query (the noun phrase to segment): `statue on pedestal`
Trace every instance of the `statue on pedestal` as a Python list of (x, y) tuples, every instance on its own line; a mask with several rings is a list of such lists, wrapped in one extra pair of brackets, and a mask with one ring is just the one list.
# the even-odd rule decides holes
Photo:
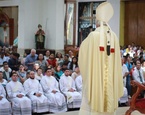
[(42, 25), (39, 24), (38, 26), (38, 30), (35, 35), (36, 50), (37, 49), (44, 49), (45, 37), (45, 33), (42, 29)]

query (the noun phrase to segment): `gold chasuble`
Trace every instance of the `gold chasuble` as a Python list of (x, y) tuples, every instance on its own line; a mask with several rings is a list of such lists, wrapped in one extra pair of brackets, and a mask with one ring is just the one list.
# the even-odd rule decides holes
[[(121, 63), (120, 50), (119, 41), (115, 34), (111, 29), (107, 23), (113, 15), (113, 9), (110, 3), (106, 2), (105, 2), (98, 6), (96, 10), (96, 17), (100, 22), (100, 27), (96, 28), (96, 30), (90, 33), (87, 38), (83, 41), (80, 47), (79, 54), (79, 61), (78, 61), (80, 69), (83, 79), (83, 95), (82, 104), (80, 110), (79, 115), (115, 115), (115, 112), (118, 107), (118, 100), (123, 94), (123, 83), (122, 72)], [(104, 17), (107, 16), (106, 18)]]

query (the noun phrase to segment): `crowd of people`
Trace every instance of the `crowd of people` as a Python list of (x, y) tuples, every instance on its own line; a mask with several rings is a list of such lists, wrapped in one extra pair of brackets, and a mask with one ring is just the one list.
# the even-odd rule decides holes
[[(135, 92), (135, 88), (131, 86), (131, 80), (135, 80), (140, 83), (144, 85), (145, 85), (145, 52), (143, 48), (143, 47), (136, 45), (134, 44), (136, 43), (131, 43), (133, 44), (126, 46), (128, 47), (120, 47), (121, 50), (120, 51), (122, 59), (122, 73), (124, 85), (124, 96), (119, 100), (120, 102), (120, 106), (124, 106), (128, 105), (127, 102), (128, 104), (128, 99), (132, 98), (131, 97)], [(143, 91), (140, 96), (140, 98), (143, 98), (144, 96), (144, 91)]]
[[(31, 50), (30, 54), (25, 53), (23, 58), (20, 58), (20, 55), (11, 49), (6, 47), (2, 48), (0, 46), (0, 106), (0, 114), (3, 115), (5, 111), (8, 115), (12, 113), (15, 114), (30, 115), (33, 113), (37, 113), (50, 112), (54, 113), (63, 112), (67, 111), (70, 108), (79, 108), (81, 104), (82, 96), (82, 76), (81, 76), (78, 64), (78, 57), (74, 56), (72, 51), (70, 50), (68, 54), (63, 54), (59, 52), (55, 54), (51, 54), (49, 50), (46, 51), (45, 55), (41, 54), (36, 54), (36, 50), (34, 49)], [(141, 46), (137, 46), (133, 43), (125, 47), (120, 47), (120, 50), (122, 62), (122, 74), (124, 85), (124, 94), (119, 100), (120, 106), (126, 106), (129, 98), (131, 98), (133, 92), (130, 81), (133, 79), (145, 85), (145, 54), (144, 50)], [(144, 97), (144, 92), (142, 92), (142, 97)]]
[(69, 51), (69, 54), (65, 54), (64, 57), (59, 51), (55, 54), (51, 54), (49, 50), (47, 50), (45, 55), (41, 54), (36, 54), (36, 50), (34, 49), (31, 50), (30, 54), (26, 54), (21, 59), (19, 53), (14, 52), (10, 52), (9, 48), (3, 47), (5, 48), (1, 48), (0, 57), (0, 109), (0, 115), (6, 115), (4, 114), (10, 115), (11, 113), (16, 114), (26, 115), (30, 115), (33, 113), (40, 113), (49, 112), (53, 113), (64, 112), (72, 108), (79, 108), (81, 104), (82, 94), (82, 79), (77, 62), (78, 58), (74, 56), (72, 51)]

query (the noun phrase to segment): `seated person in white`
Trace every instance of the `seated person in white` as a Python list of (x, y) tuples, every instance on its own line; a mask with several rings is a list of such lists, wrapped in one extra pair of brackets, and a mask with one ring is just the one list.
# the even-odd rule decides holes
[[(135, 67), (133, 72), (132, 75), (133, 79), (144, 85), (145, 85), (145, 81), (143, 75), (143, 71), (141, 67), (141, 64), (139, 60), (137, 60), (136, 63), (136, 67)], [(143, 98), (144, 96), (144, 91), (142, 92), (141, 93), (140, 97)]]
[(65, 69), (64, 74), (60, 79), (59, 84), (60, 84), (60, 88), (61, 92), (65, 94), (67, 98), (68, 109), (69, 108), (79, 108), (81, 104), (81, 100), (82, 98), (80, 93), (76, 91), (75, 83), (73, 79), (69, 75), (70, 71), (69, 73), (69, 69)]
[(10, 102), (6, 99), (6, 93), (4, 88), (0, 83), (0, 115), (11, 115), (11, 106)]
[(12, 80), (6, 85), (7, 95), (8, 93), (8, 98), (12, 103), (12, 105), (13, 115), (31, 115), (31, 100), (27, 97), (25, 96), (25, 92), (23, 87), (21, 83), (18, 81), (17, 82), (18, 77), (17, 73), (12, 73), (12, 78), (11, 76)]
[(52, 69), (48, 68), (46, 71), (44, 78), (43, 76), (40, 82), (44, 91), (45, 96), (48, 98), (49, 105), (50, 109), (50, 112), (56, 113), (60, 112), (64, 112), (67, 111), (67, 106), (65, 98), (63, 94), (61, 93), (60, 93), (57, 80), (56, 81), (55, 77), (52, 76)]
[(30, 78), (27, 79), (24, 83), (24, 87), (26, 91), (27, 95), (31, 100), (32, 104), (32, 108), (33, 112), (38, 113), (44, 112), (48, 112), (49, 110), (47, 96), (46, 98), (43, 94), (43, 91), (41, 85), (37, 79), (35, 79), (35, 75), (34, 71), (31, 71), (30, 74)]
[(82, 94), (82, 76), (80, 75), (76, 77), (75, 82), (77, 91)]
[[(4, 72), (5, 71), (5, 67), (3, 67), (9, 63), (6, 61), (2, 63), (4, 64), (3, 65), (0, 69), (0, 71)], [(12, 70), (8, 65), (8, 72), (11, 72)]]
[(144, 85), (145, 85), (145, 82), (143, 74), (143, 70), (141, 68), (141, 64), (139, 60), (137, 60), (136, 63), (136, 67), (135, 67), (133, 72), (132, 75), (133, 79)]
[(124, 95), (119, 99), (119, 103), (122, 104), (122, 103), (126, 104), (128, 101), (128, 94), (126, 86), (126, 78), (129, 73), (127, 66), (124, 64), (124, 58), (122, 58), (122, 73), (124, 86)]

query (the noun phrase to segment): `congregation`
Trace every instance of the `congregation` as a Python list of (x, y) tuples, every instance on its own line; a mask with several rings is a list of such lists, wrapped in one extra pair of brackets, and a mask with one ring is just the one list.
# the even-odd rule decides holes
[[(144, 47), (138, 46), (140, 45), (135, 45), (135, 44), (133, 41), (132, 44), (127, 46), (121, 47), (120, 46), (120, 50), (122, 61), (122, 72), (124, 87), (124, 93), (123, 97), (120, 98), (119, 102), (120, 106), (126, 106), (130, 103), (128, 103), (128, 99), (131, 99), (132, 95), (136, 92), (136, 87), (133, 87), (131, 84), (131, 80), (134, 80), (144, 85), (145, 85), (145, 52), (143, 48)], [(140, 96), (140, 98), (144, 98), (144, 91), (143, 91)]]
[(62, 55), (61, 53), (51, 54), (49, 50), (47, 50), (45, 56), (42, 54), (36, 54), (36, 49), (31, 49), (30, 54), (25, 54), (24, 58), (21, 59), (19, 54), (14, 51), (10, 51), (9, 48), (3, 47), (5, 48), (1, 48), (0, 55), (0, 109), (0, 115), (12, 115), (10, 114), (17, 115), (30, 115), (33, 113), (48, 113), (46, 112), (55, 113), (65, 112), (70, 109), (75, 108), (80, 108), (81, 104), (82, 93), (82, 79), (77, 62), (78, 58), (74, 56), (72, 51), (69, 51), (69, 54)]
[[(73, 52), (70, 50), (68, 54), (64, 54), (64, 55), (59, 52), (55, 54), (51, 53), (48, 49), (45, 54), (46, 55), (41, 54), (37, 54), (36, 49), (31, 49), (30, 55), (25, 53), (23, 58), (20, 58), (20, 55), (14, 51), (8, 48), (4, 47), (5, 48), (0, 48), (0, 105), (0, 115), (11, 115), (12, 113), (15, 115), (19, 114), (24, 115), (30, 115), (33, 113), (40, 113), (49, 112), (54, 113), (65, 112), (72, 108), (80, 108), (81, 104), (82, 96), (82, 84), (83, 80), (79, 69), (78, 62), (78, 57), (73, 55)], [(130, 83), (131, 79), (137, 80), (139, 82), (145, 84), (145, 60), (145, 53), (143, 48), (132, 43), (126, 47), (120, 47), (120, 50), (122, 62), (122, 74), (124, 85), (124, 94), (119, 100), (119, 104), (121, 107), (123, 103), (127, 106), (128, 100), (133, 94), (132, 88)], [(145, 94), (143, 93), (142, 97)]]

